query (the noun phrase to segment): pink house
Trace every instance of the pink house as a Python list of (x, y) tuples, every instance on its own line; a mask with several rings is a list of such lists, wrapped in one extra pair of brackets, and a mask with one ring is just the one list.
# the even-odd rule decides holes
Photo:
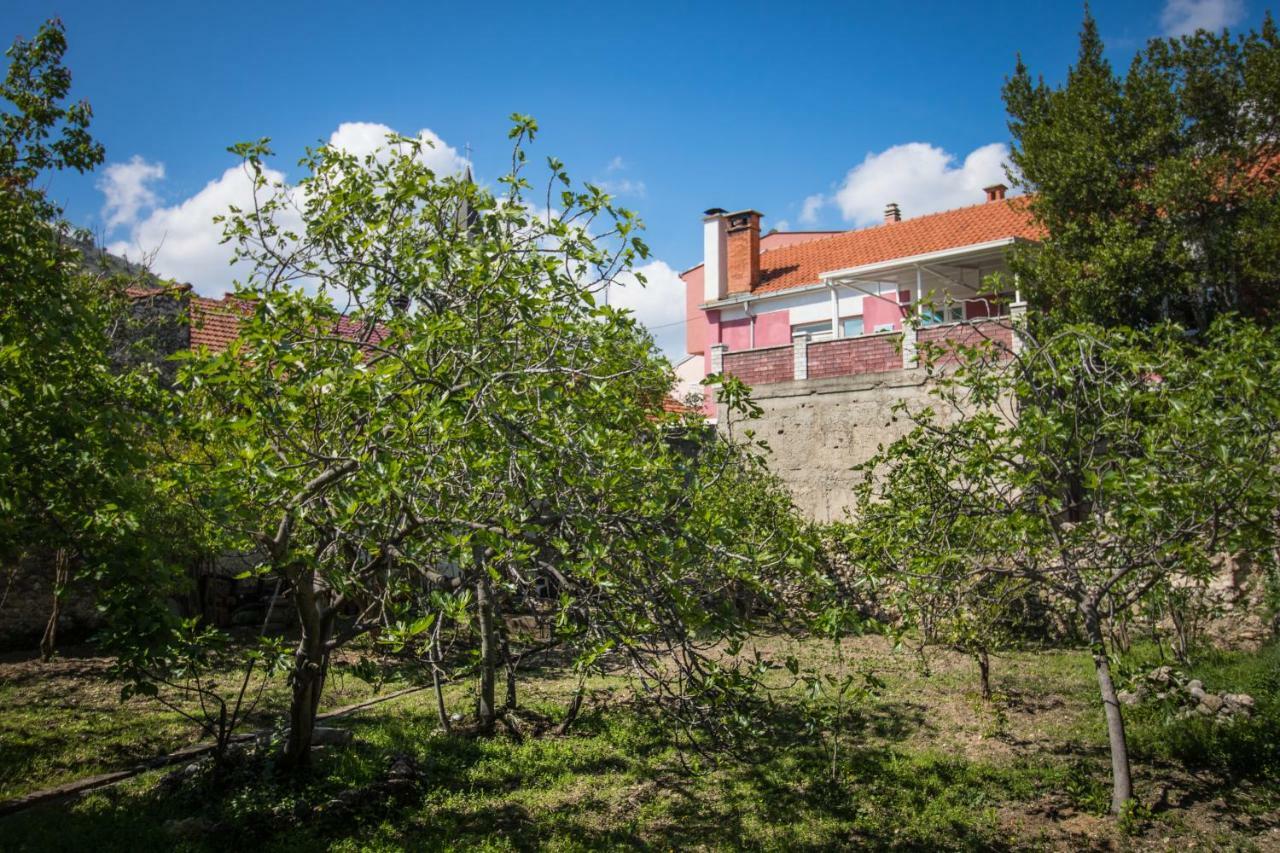
[[(897, 204), (889, 204), (882, 225), (843, 232), (760, 233), (761, 214), (753, 209), (729, 213), (719, 209), (707, 210), (704, 220), (704, 262), (681, 274), (686, 286), (687, 352), (702, 357), (703, 374), (730, 372), (752, 385), (901, 369), (913, 363), (916, 339), (966, 338), (988, 318), (1006, 314), (1020, 299), (1007, 273), (1006, 253), (1016, 242), (1035, 241), (1039, 235), (1022, 199), (1006, 199), (1003, 184), (985, 189), (986, 200), (971, 206), (903, 220)], [(919, 322), (904, 325), (904, 318), (918, 314)], [(707, 403), (707, 415), (714, 415), (714, 403)]]

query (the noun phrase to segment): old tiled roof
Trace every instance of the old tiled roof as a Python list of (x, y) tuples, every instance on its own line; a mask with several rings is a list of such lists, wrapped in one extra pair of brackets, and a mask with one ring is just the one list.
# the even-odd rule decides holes
[(1011, 238), (1039, 240), (1043, 231), (1032, 221), (1023, 197), (979, 204), (858, 230), (762, 252), (760, 257), (761, 283), (753, 292), (773, 292), (819, 283), (821, 273)]
[(247, 304), (226, 294), (221, 300), (195, 296), (190, 299), (191, 331), (191, 346), (195, 348), (203, 346), (212, 351), (221, 351), (238, 336), (240, 318), (247, 315), (252, 309)]
[[(220, 300), (196, 296), (191, 298), (190, 304), (191, 322), (191, 344), (193, 348), (203, 346), (213, 351), (221, 351), (238, 336), (240, 318), (249, 315), (253, 310), (251, 302), (227, 294)], [(366, 326), (344, 315), (340, 315), (335, 322), (334, 331), (343, 338), (364, 339)], [(378, 325), (368, 337), (369, 342), (376, 344), (386, 336), (386, 330)]]
[(664, 412), (678, 414), (700, 414), (700, 409), (686, 405), (680, 402), (673, 397), (669, 395), (662, 400), (662, 407)]
[[(190, 344), (192, 348), (205, 347), (214, 352), (221, 352), (238, 336), (240, 320), (252, 312), (252, 303), (227, 293), (220, 300), (191, 294), (186, 296), (190, 322)], [(182, 297), (190, 291), (191, 285), (162, 286), (134, 285), (126, 288), (126, 295), (132, 299), (143, 299), (169, 293)], [(364, 326), (342, 314), (335, 323), (336, 332), (343, 337), (354, 339), (363, 337)], [(369, 338), (374, 344), (385, 338), (385, 331), (379, 326)]]

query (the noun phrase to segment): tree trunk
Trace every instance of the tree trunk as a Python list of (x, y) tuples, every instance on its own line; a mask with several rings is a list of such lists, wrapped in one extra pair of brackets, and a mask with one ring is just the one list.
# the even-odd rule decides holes
[(580, 711), (584, 694), (584, 682), (580, 680), (576, 690), (568, 707), (564, 718), (555, 731), (557, 735), (562, 735), (566, 734), (570, 727), (576, 720)]
[(443, 618), (443, 614), (437, 614), (436, 627), (432, 640), (430, 652), (430, 661), (432, 672), (433, 689), (435, 697), (439, 722), (442, 730), (447, 734), (451, 734), (451, 728), (440, 679), (440, 664), (441, 660), (440, 641), (440, 629)]
[(332, 614), (324, 613), (320, 599), (314, 587), (314, 574), (308, 571), (294, 586), (294, 594), (301, 630), (291, 678), (292, 694), (290, 712), (290, 728), (286, 742), (283, 762), (286, 767), (297, 769), (309, 767), (311, 746), (319, 703), (327, 670), (329, 654), (327, 647), (333, 619)]
[(990, 667), (989, 654), (987, 649), (983, 648), (978, 650), (976, 657), (979, 668), (981, 687), (981, 694), (983, 701), (991, 701), (992, 695), (990, 680)]
[(478, 731), (487, 736), (493, 733), (496, 716), (495, 690), (498, 644), (492, 586), (488, 571), (482, 561), (478, 561), (478, 577), (476, 585), (476, 603), (481, 647), (480, 662), (480, 675), (477, 700)]
[(511, 655), (509, 633), (504, 629), (500, 631), (502, 656), (506, 678), (506, 684), (505, 707), (510, 710), (514, 710), (517, 706), (517, 686), (515, 661)]
[(1111, 808), (1112, 814), (1120, 814), (1125, 805), (1132, 797), (1132, 779), (1124, 723), (1119, 701), (1111, 677), (1107, 652), (1096, 603), (1086, 602), (1082, 607), (1085, 626), (1092, 652), (1099, 689), (1106, 719), (1113, 776), (1113, 790)]
[(46, 662), (52, 659), (56, 651), (57, 628), (60, 617), (63, 594), (70, 577), (70, 557), (66, 549), (60, 548), (54, 551), (54, 582), (50, 616), (40, 642), (41, 659)]

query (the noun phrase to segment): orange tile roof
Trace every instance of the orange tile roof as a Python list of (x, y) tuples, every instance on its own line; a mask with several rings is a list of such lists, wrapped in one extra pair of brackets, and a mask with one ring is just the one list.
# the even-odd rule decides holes
[(197, 296), (193, 296), (190, 301), (191, 328), (190, 333), (191, 348), (203, 346), (214, 352), (223, 350), (238, 336), (240, 318), (247, 315), (252, 309), (243, 301), (235, 299), (227, 294), (220, 300)]
[(1007, 238), (1040, 239), (1044, 231), (1031, 220), (1025, 196), (955, 209), (853, 231), (762, 252), (760, 257), (761, 281), (753, 293), (780, 291), (819, 283), (821, 273), (990, 242)]
[[(190, 348), (203, 347), (215, 352), (223, 351), (239, 334), (240, 319), (252, 313), (252, 304), (248, 301), (225, 293), (221, 300), (190, 294), (191, 285), (161, 286), (133, 285), (125, 289), (126, 295), (132, 299), (143, 299), (171, 292), (180, 298), (186, 296), (190, 325)], [(335, 322), (334, 331), (343, 337), (356, 339), (363, 337), (364, 325), (341, 314)], [(370, 337), (371, 343), (377, 343), (385, 337), (385, 329), (378, 327)]]
[(700, 414), (701, 409), (685, 405), (673, 397), (669, 395), (663, 398), (662, 405), (663, 411), (667, 413), (682, 414)]
[[(249, 301), (227, 294), (220, 300), (196, 296), (190, 301), (191, 323), (191, 347), (204, 346), (215, 352), (223, 350), (238, 336), (240, 319), (250, 314), (253, 309)], [(345, 338), (356, 340), (364, 338), (365, 325), (344, 315), (338, 315), (332, 331)], [(375, 345), (386, 337), (386, 329), (379, 324), (367, 338)]]

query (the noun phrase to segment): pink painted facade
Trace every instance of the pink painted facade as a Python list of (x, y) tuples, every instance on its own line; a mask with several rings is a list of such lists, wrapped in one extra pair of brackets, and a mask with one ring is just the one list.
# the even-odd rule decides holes
[(708, 334), (708, 314), (717, 312), (704, 312), (701, 307), (704, 300), (704, 267), (700, 265), (680, 275), (685, 283), (686, 352), (690, 354), (705, 354), (709, 343)]
[(896, 303), (892, 298), (878, 297), (864, 297), (862, 302), (863, 318), (863, 334), (872, 333), (883, 325), (891, 325), (894, 332), (902, 329), (904, 315), (909, 311), (910, 291), (902, 291), (897, 294)]
[[(714, 208), (703, 217), (705, 261), (682, 274), (686, 287), (686, 345), (710, 374), (718, 358), (725, 372), (738, 375), (751, 384), (873, 373), (911, 366), (914, 348), (902, 345), (904, 337), (926, 341), (968, 340), (978, 327), (1003, 326), (990, 334), (1012, 336), (1008, 323), (987, 324), (983, 320), (1005, 316), (1017, 293), (990, 294), (993, 273), (1008, 273), (1004, 255), (1009, 245), (1038, 239), (1038, 232), (1021, 199), (1006, 199), (1003, 186), (985, 188), (986, 203), (904, 220), (892, 204), (882, 225), (846, 232), (759, 233), (762, 214), (749, 210), (730, 213)], [(903, 320), (916, 315), (923, 326), (915, 331)], [(802, 353), (792, 346), (796, 338), (806, 342)], [(706, 404), (707, 415), (714, 415), (714, 403)]]

